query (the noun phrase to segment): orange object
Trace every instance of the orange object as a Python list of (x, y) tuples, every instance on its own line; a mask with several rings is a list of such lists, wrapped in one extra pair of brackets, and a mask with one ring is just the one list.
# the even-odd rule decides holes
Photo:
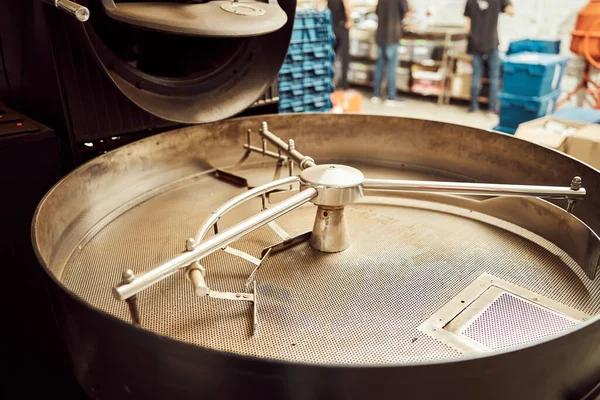
[(592, 66), (600, 70), (600, 0), (590, 0), (587, 6), (582, 9), (579, 13), (575, 28), (572, 34), (571, 51), (585, 58), (587, 62), (585, 68), (581, 81), (576, 88), (557, 104), (557, 108), (559, 108), (571, 99), (574, 95), (583, 90), (593, 98), (595, 108), (600, 110), (600, 85), (591, 79), (591, 68)]
[(585, 58), (593, 65), (597, 68), (600, 68), (600, 0), (591, 0), (589, 4), (580, 11), (578, 17), (575, 29), (572, 33), (571, 51)]
[(352, 90), (345, 91), (336, 91), (331, 94), (331, 100), (333, 104), (332, 113), (360, 113), (362, 110), (362, 95), (356, 91)]

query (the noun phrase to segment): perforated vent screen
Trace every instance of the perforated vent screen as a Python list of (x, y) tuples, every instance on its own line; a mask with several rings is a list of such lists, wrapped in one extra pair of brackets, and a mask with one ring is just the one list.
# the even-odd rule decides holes
[(574, 326), (578, 323), (546, 308), (538, 306), (508, 293), (503, 293), (481, 314), (461, 332), (461, 334), (491, 349), (496, 350), (527, 343), (559, 332)]

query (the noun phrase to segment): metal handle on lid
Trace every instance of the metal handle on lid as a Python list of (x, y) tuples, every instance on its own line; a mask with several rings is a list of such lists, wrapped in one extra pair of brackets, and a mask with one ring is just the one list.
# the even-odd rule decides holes
[(89, 19), (90, 15), (88, 8), (69, 0), (55, 0), (55, 7), (69, 14), (74, 17), (81, 22), (85, 22)]
[(68, 0), (42, 0), (43, 2), (54, 6), (58, 9), (63, 11), (67, 13), (81, 22), (85, 22), (90, 18), (90, 13), (88, 8), (72, 1)]

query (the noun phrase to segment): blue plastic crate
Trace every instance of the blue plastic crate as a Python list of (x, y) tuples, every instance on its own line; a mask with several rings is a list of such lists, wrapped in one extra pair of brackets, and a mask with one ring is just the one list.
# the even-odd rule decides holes
[(304, 78), (306, 76), (308, 76), (308, 71), (305, 71), (302, 64), (285, 63), (282, 67), (279, 72), (278, 78), (280, 83), (286, 81), (293, 81)]
[(311, 111), (326, 109), (330, 109), (333, 107), (330, 96), (330, 93), (322, 93), (314, 95), (308, 95), (304, 96), (303, 101), (308, 110), (313, 110)]
[(322, 11), (312, 10), (302, 10), (297, 12), (292, 33), (291, 44), (318, 41), (326, 41), (332, 44), (335, 42), (335, 37), (332, 26), (330, 11), (327, 9)]
[(279, 81), (279, 99), (294, 98), (307, 95), (330, 94), (334, 91), (334, 87), (332, 79), (328, 77), (323, 78), (313, 78), (291, 81)]
[(289, 98), (291, 99), (303, 96), (306, 92), (305, 88), (303, 87), (301, 83), (297, 83), (296, 81), (290, 81), (288, 82), (280, 82), (278, 90), (280, 100)]
[(532, 97), (522, 96), (505, 93), (499, 93), (500, 107), (500, 121), (499, 125), (506, 128), (517, 128), (519, 124), (545, 116), (554, 112), (558, 98), (561, 92), (560, 89), (541, 97)]
[(508, 55), (520, 53), (525, 52), (532, 52), (552, 54), (559, 54), (560, 50), (561, 40), (540, 40), (527, 39), (511, 42), (509, 46)]
[(296, 14), (294, 22), (294, 28), (312, 28), (323, 25), (331, 24), (331, 13), (329, 9), (323, 10), (299, 10)]
[(318, 78), (310, 78), (304, 79), (302, 85), (310, 90), (311, 94), (324, 93), (331, 93), (335, 90), (332, 77), (328, 76), (322, 76)]
[(327, 111), (332, 108), (332, 101), (331, 103), (330, 93), (321, 93), (313, 95), (305, 95), (293, 98), (280, 98), (279, 107), (280, 112), (318, 112)]
[(285, 87), (290, 87), (287, 85), (296, 85), (305, 80), (315, 80), (321, 83), (320, 79), (333, 79), (334, 73), (333, 66), (331, 65), (327, 67), (316, 66), (309, 64), (306, 70), (302, 65), (297, 65), (291, 68), (282, 68), (278, 76), (278, 79), (280, 90), (282, 85)]
[(317, 60), (326, 60), (332, 63), (335, 58), (335, 54), (332, 43), (328, 41), (319, 41), (315, 42), (310, 42), (290, 44), (287, 55), (286, 62), (296, 63), (299, 62)]
[(524, 52), (508, 56), (502, 61), (503, 71), (503, 92), (508, 93), (526, 96), (543, 96), (559, 88), (568, 62), (571, 57), (549, 54)]
[(307, 78), (328, 77), (333, 78), (334, 72), (333, 63), (327, 62), (328, 61), (320, 62), (313, 61), (311, 62), (307, 62), (303, 63), (303, 70), (309, 74), (303, 77)]
[(335, 38), (332, 27), (329, 23), (329, 25), (325, 25), (308, 28), (294, 28), (292, 32), (291, 42), (292, 44), (313, 41), (328, 41), (334, 44)]
[(279, 106), (279, 113), (283, 113), (304, 112), (306, 108), (302, 101), (302, 100), (291, 101), (291, 100), (286, 101), (282, 99), (280, 99)]
[(312, 78), (326, 77), (333, 78), (334, 72), (333, 63), (326, 61), (321, 62), (315, 61), (311, 61), (295, 64), (285, 64), (280, 71), (279, 76), (280, 81), (285, 80), (294, 80)]
[(512, 128), (506, 127), (499, 125), (495, 126), (492, 130), (496, 131), (513, 135), (516, 133), (516, 128)]

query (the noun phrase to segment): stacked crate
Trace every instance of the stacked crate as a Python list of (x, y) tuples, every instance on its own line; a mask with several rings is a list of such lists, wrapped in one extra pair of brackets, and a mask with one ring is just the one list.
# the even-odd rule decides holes
[(528, 52), (523, 52), (507, 56), (502, 62), (503, 70), (503, 92), (499, 94), (500, 108), (500, 124), (494, 129), (507, 133), (514, 134), (519, 124), (551, 114), (555, 109), (557, 100), (560, 95), (560, 84), (570, 57), (551, 54)]
[(335, 40), (332, 28), (330, 10), (321, 11), (313, 10), (299, 10), (296, 15), (291, 41), (286, 60), (278, 75), (279, 87), (279, 109), (280, 113), (299, 112), (328, 112), (332, 107), (330, 96), (334, 89), (333, 83), (335, 54), (333, 48)]
[(508, 50), (507, 55), (515, 54), (525, 52), (532, 52), (552, 54), (559, 54), (560, 50), (561, 40), (545, 40), (525, 39), (511, 42)]

